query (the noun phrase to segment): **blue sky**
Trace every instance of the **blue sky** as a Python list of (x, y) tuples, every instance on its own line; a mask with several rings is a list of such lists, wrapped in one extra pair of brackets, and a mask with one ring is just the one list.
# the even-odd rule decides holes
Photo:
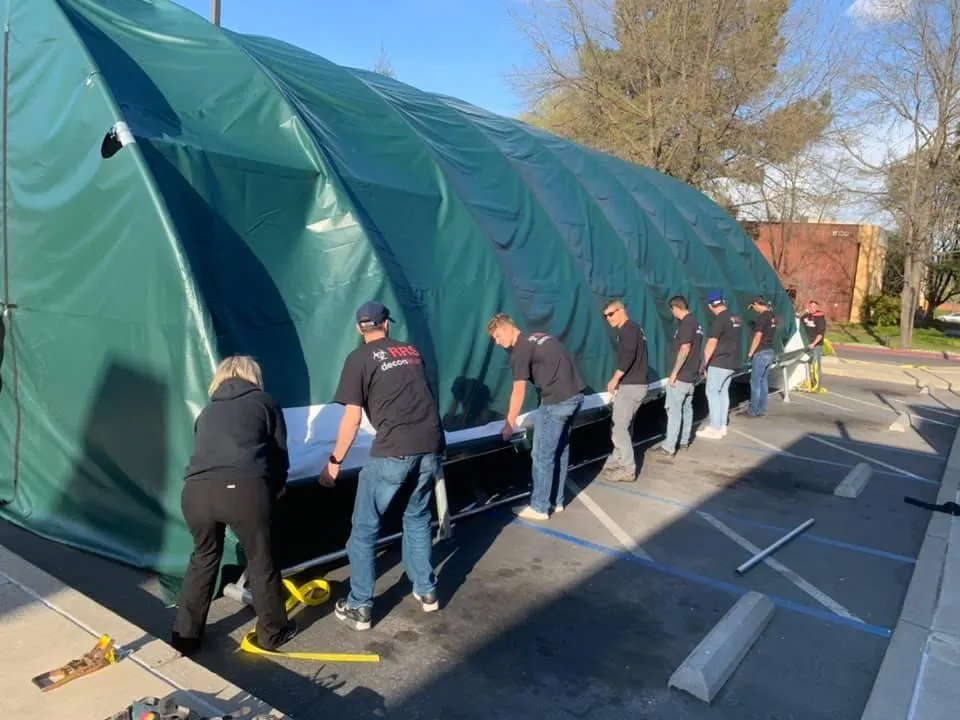
[[(383, 44), (398, 79), (419, 88), (451, 95), (501, 114), (514, 115), (522, 111), (523, 103), (510, 86), (509, 78), (516, 65), (529, 63), (529, 46), (509, 14), (510, 0), (300, 0), (222, 0), (221, 25), (237, 32), (266, 35), (300, 46), (342, 65), (370, 68), (377, 62)], [(209, 18), (210, 0), (175, 0), (195, 12)]]
[[(451, 95), (501, 114), (516, 115), (524, 110), (524, 103), (511, 86), (509, 78), (518, 66), (529, 67), (534, 58), (528, 42), (518, 29), (509, 9), (523, 6), (520, 0), (289, 0), (222, 0), (222, 25), (238, 32), (266, 35), (303, 47), (342, 65), (370, 68), (376, 63), (383, 45), (398, 78), (421, 89)], [(845, 23), (850, 21), (845, 12), (855, 0), (825, 0), (824, 14)], [(197, 13), (209, 18), (210, 0), (174, 0)], [(890, 0), (856, 0), (865, 10)], [(798, 6), (808, 2), (819, 4), (822, 0), (797, 0)]]

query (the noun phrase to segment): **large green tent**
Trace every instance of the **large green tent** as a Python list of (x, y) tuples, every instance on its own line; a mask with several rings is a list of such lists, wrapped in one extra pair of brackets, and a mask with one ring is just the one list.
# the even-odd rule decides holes
[[(796, 330), (792, 306), (775, 274), (733, 220), (705, 196), (670, 178), (587, 149), (449, 97), (429, 94), (378, 74), (342, 67), (283, 42), (227, 32), (167, 0), (5, 0), (2, 78), (3, 288), (6, 332), (0, 401), (0, 431), (7, 451), (0, 479), (3, 516), (48, 537), (163, 573), (181, 574), (191, 545), (179, 510), (182, 473), (192, 448), (192, 427), (217, 361), (230, 353), (251, 353), (263, 363), (267, 387), (284, 407), (290, 427), (294, 479), (315, 476), (333, 443), (339, 412), (330, 402), (344, 357), (359, 341), (351, 319), (356, 306), (374, 297), (394, 309), (398, 334), (413, 339), (424, 353), (453, 445), (497, 433), (511, 384), (507, 356), (488, 340), (484, 324), (494, 312), (507, 311), (529, 329), (553, 332), (571, 349), (590, 388), (603, 391), (614, 364), (614, 345), (599, 307), (609, 296), (622, 296), (649, 336), (653, 372), (662, 379), (673, 325), (666, 300), (683, 292), (705, 325), (704, 293), (722, 289), (736, 311), (748, 316), (748, 297), (766, 292), (782, 321), (780, 344)], [(368, 431), (347, 463), (360, 464), (370, 440)], [(609, 398), (594, 391), (588, 404), (601, 407)]]

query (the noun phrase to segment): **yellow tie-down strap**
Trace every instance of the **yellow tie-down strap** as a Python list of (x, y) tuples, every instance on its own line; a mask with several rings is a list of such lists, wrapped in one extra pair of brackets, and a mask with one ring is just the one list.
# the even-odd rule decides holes
[[(297, 660), (324, 662), (358, 662), (371, 663), (380, 662), (381, 657), (377, 654), (316, 653), (304, 652), (289, 652), (271, 651), (260, 648), (252, 641), (256, 631), (251, 631), (244, 636), (241, 645), (241, 650), (254, 654)], [(330, 599), (330, 585), (325, 579), (315, 579), (298, 586), (289, 579), (285, 578), (281, 581), (290, 594), (286, 604), (286, 610), (288, 614), (300, 605), (307, 606), (319, 606)]]

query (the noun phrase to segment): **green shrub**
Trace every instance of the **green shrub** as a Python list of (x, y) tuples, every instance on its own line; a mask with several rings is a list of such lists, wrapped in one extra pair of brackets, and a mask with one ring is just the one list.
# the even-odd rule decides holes
[(873, 294), (866, 297), (864, 301), (862, 310), (865, 326), (871, 327), (898, 326), (900, 321), (900, 299), (896, 296), (880, 294)]

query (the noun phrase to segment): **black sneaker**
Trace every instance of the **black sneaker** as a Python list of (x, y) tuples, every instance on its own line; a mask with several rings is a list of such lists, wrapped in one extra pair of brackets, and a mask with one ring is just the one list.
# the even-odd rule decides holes
[(253, 643), (262, 649), (271, 652), (277, 652), (280, 647), (289, 642), (298, 634), (299, 630), (297, 624), (293, 621), (289, 621), (277, 637), (275, 641), (272, 645), (268, 646), (260, 643), (259, 639), (255, 632), (251, 639)]
[(295, 637), (296, 637), (299, 631), (298, 625), (293, 621), (288, 621), (288, 622), (284, 629), (278, 637), (275, 644), (275, 648), (283, 645), (291, 641)]
[(371, 608), (367, 607), (357, 608), (349, 608), (346, 599), (339, 599), (335, 605), (335, 613), (338, 619), (348, 622), (353, 624), (357, 630), (368, 630), (371, 626)]
[(414, 598), (418, 600), (421, 604), (424, 612), (433, 612), (439, 610), (439, 604), (436, 592), (434, 590), (423, 595), (420, 595), (415, 592), (413, 594)]
[(175, 650), (185, 657), (190, 657), (199, 651), (201, 644), (201, 638), (190, 638), (181, 636), (178, 632), (173, 631), (171, 637), (170, 645)]

